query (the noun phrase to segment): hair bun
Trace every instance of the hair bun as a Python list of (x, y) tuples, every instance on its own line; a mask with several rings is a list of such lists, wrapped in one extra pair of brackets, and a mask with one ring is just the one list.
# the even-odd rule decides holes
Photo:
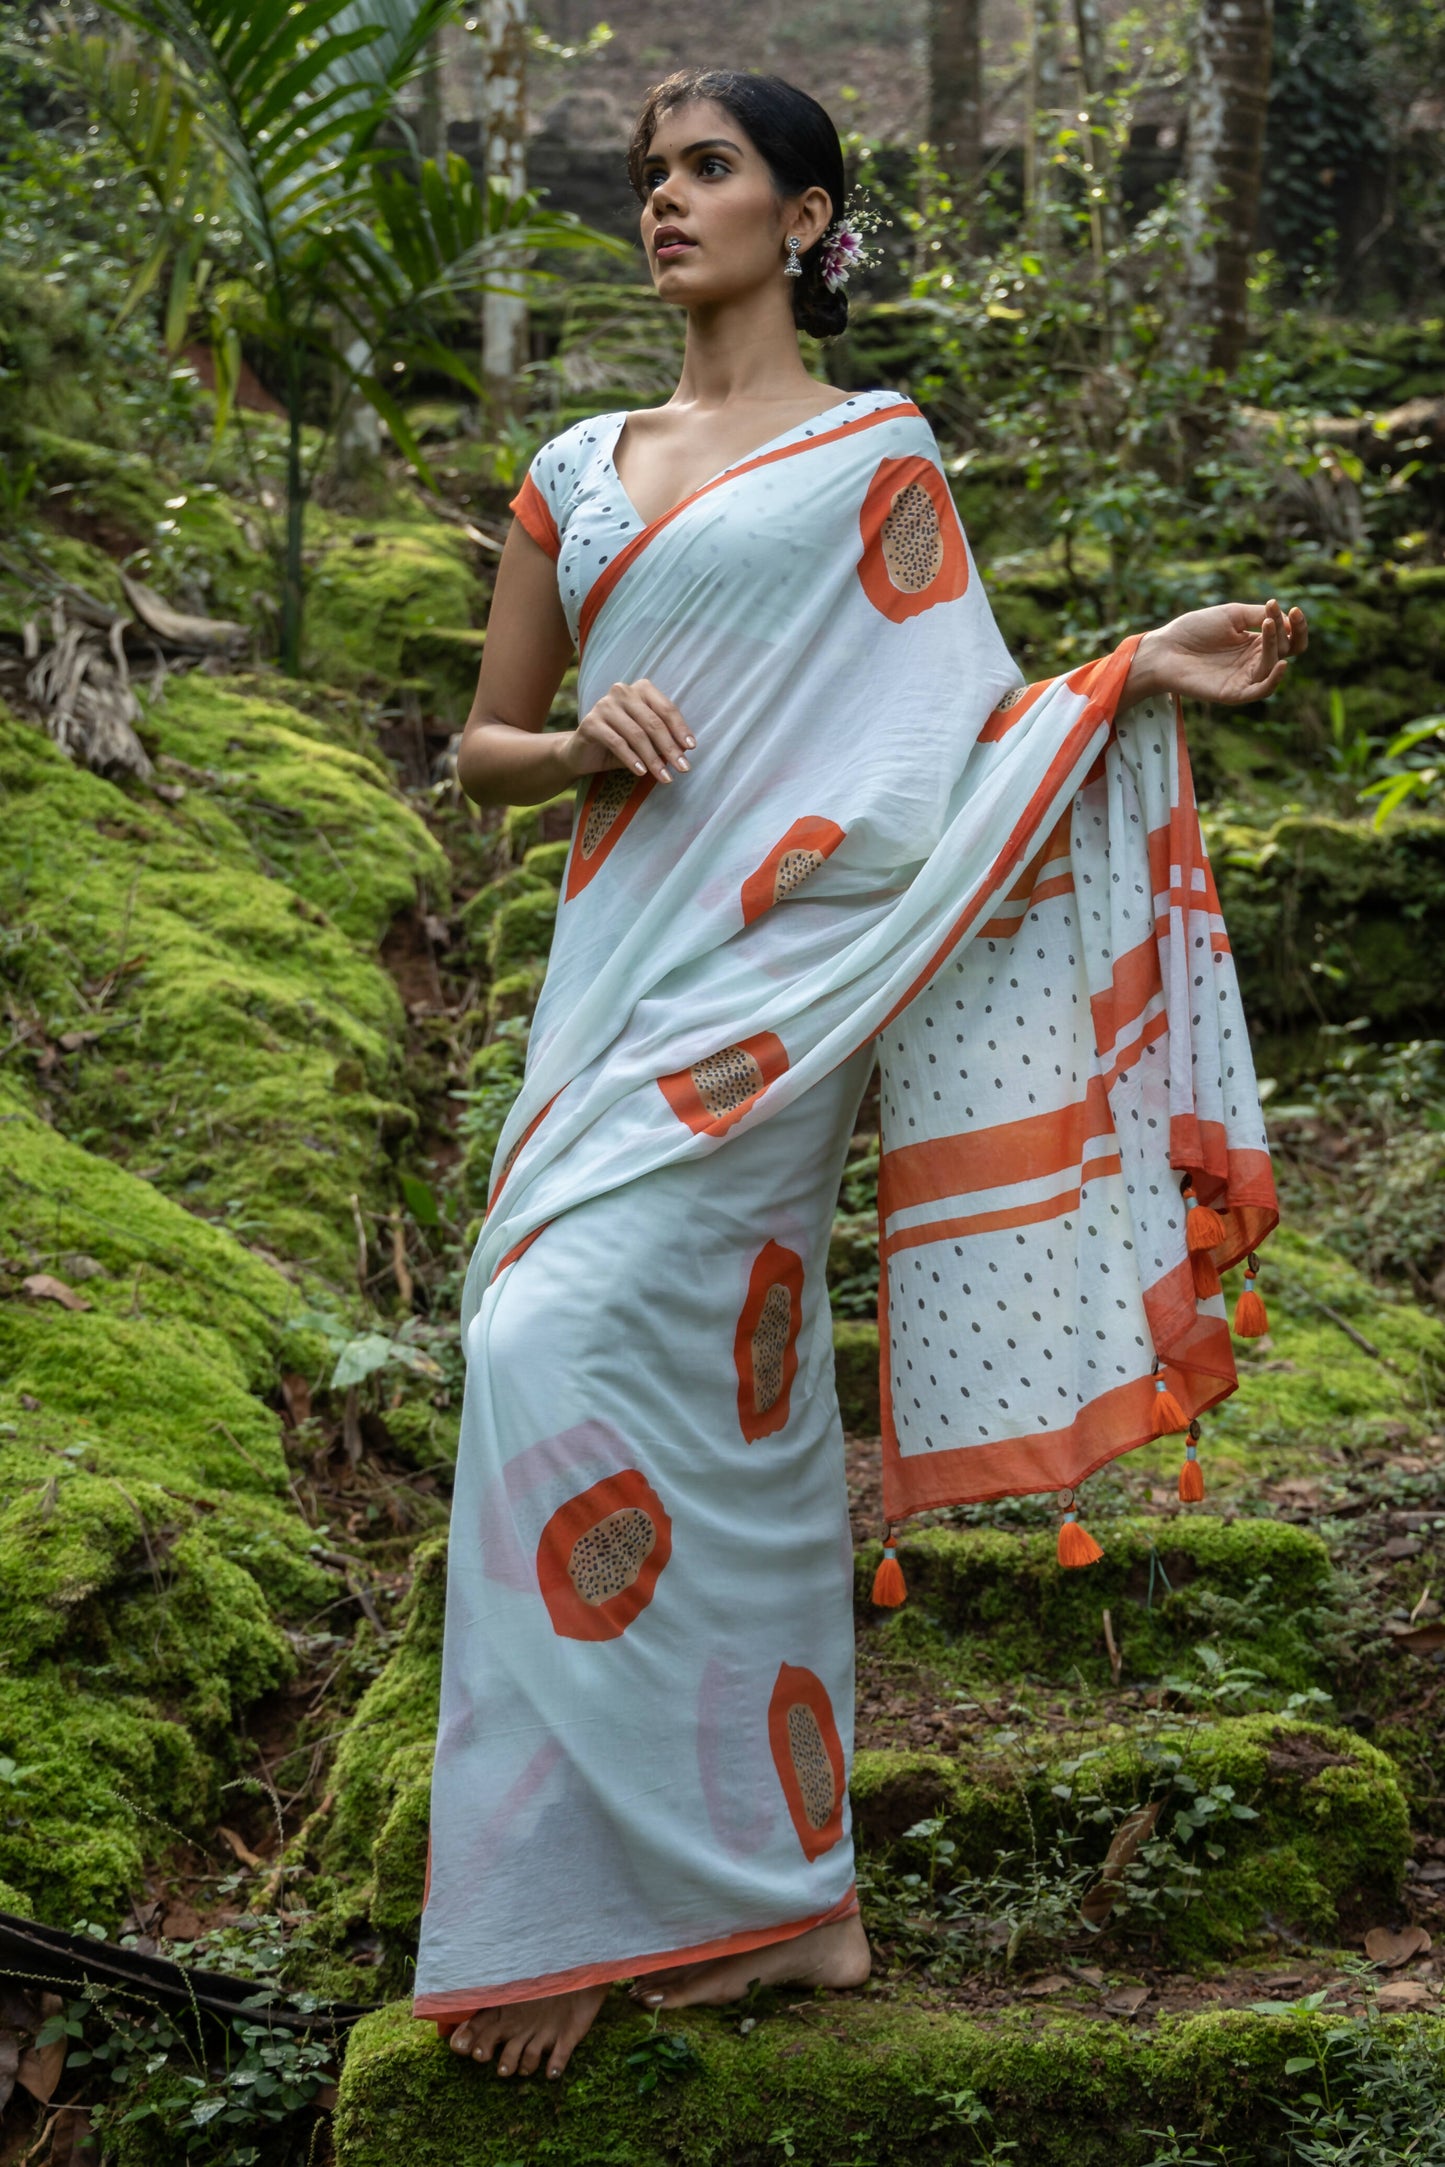
[(815, 338), (825, 339), (839, 336), (847, 327), (849, 310), (847, 294), (840, 290), (830, 290), (823, 282), (821, 276), (815, 274), (815, 278), (799, 282), (801, 289), (795, 296), (794, 315), (799, 328)]

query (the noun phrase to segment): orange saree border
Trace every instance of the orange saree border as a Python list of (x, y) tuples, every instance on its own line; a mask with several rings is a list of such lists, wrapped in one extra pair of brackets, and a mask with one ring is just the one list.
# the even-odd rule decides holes
[(642, 529), (610, 561), (593, 582), (583, 602), (578, 625), (577, 644), (580, 655), (599, 612), (623, 575), (647, 547), (670, 523), (706, 495), (751, 471), (901, 417), (922, 419), (919, 408), (910, 400), (852, 418), (848, 421), (796, 443), (760, 452), (712, 478)]
[(487, 1986), (415, 1996), (412, 2016), (436, 2021), (439, 2034), (445, 2039), (467, 2017), (484, 2008), (500, 2007), (697, 1962), (709, 1961), (788, 1940), (855, 1914), (860, 1908), (855, 1884), (839, 1902), (827, 1910), (793, 1922), (740, 1932), (685, 1948), (568, 1969), (498, 1986)]

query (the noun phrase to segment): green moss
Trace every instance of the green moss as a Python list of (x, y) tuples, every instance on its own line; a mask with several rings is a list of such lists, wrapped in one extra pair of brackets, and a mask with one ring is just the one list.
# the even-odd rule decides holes
[(551, 945), (558, 904), (557, 891), (550, 885), (538, 885), (503, 902), (492, 918), (487, 941), (487, 958), (494, 980), (494, 994), (499, 980), (545, 965)]
[[(872, 1614), (880, 1646), (900, 1658), (920, 1660), (959, 1681), (1035, 1677), (1106, 1684), (1110, 1671), (1099, 1618), (1107, 1605), (1130, 1680), (1152, 1679), (1179, 1665), (1196, 1640), (1216, 1634), (1236, 1661), (1257, 1669), (1272, 1683), (1293, 1690), (1323, 1683), (1328, 1678), (1326, 1644), (1338, 1601), (1328, 1549), (1318, 1538), (1287, 1523), (1182, 1516), (1113, 1522), (1101, 1527), (1105, 1557), (1086, 1573), (1058, 1566), (1054, 1533), (931, 1526), (902, 1534), (898, 1551), (910, 1592), (903, 1610)], [(856, 1559), (856, 1602), (865, 1616), (881, 1546), (871, 1542)]]
[(346, 1905), (369, 1914), (378, 1927), (395, 1932), (413, 1931), (421, 1907), (431, 1760), (437, 1720), (446, 1566), (445, 1538), (426, 1539), (413, 1554), (413, 1582), (405, 1605), (403, 1634), (381, 1673), (367, 1691), (347, 1727), (337, 1753), (332, 1780), (336, 1804), (321, 1849), (322, 1871), (340, 1884)]
[(1293, 812), (1257, 829), (1233, 820), (1206, 823), (1206, 834), (1247, 1008), (1253, 1022), (1279, 1031), (1367, 1014), (1383, 1024), (1409, 1025), (1445, 1016), (1445, 820), (1424, 814), (1397, 814), (1381, 833), (1368, 823)]
[(1251, 1808), (1256, 1818), (1211, 1820), (1209, 1853), (1195, 1901), (1166, 1909), (1153, 1928), (1176, 1956), (1197, 1961), (1234, 1955), (1284, 1926), (1298, 1935), (1324, 1937), (1338, 1931), (1340, 1910), (1397, 1898), (1410, 1840), (1407, 1806), (1389, 1757), (1354, 1734), (1263, 1713), (1205, 1723), (1179, 1722), (1127, 1733), (1112, 1725), (1042, 1742), (1038, 1750), (977, 1748), (955, 1755), (877, 1750), (857, 1755), (851, 1787), (856, 1831), (867, 1854), (889, 1851), (918, 1820), (941, 1814), (957, 1847), (953, 1875), (989, 1883), (1003, 1854), (1034, 1861), (1046, 1876), (1053, 1843), (1070, 1844), (1079, 1863), (1102, 1865), (1113, 1822), (1093, 1819), (1093, 1800), (1124, 1810), (1157, 1795), (1165, 1799), (1158, 1834), (1168, 1836), (1180, 1799), (1226, 1785), (1234, 1804)]
[(464, 714), (476, 677), (476, 655), (468, 645), (444, 647), (431, 636), (440, 631), (468, 630), (480, 596), (465, 537), (416, 508), (401, 508), (364, 526), (312, 509), (307, 538), (322, 554), (308, 585), (306, 644), (308, 667), (327, 683), (343, 686), (382, 683), (389, 689), (408, 682), (425, 688), (445, 713)]
[[(40, 1026), (12, 1061), (75, 1029), (84, 1039), (47, 1080), (64, 1097), (67, 1132), (137, 1165), (194, 1208), (221, 1215), (270, 1250), (349, 1281), (355, 1265), (349, 1196), (390, 1201), (382, 1141), (406, 1135), (415, 1117), (395, 1100), (402, 1009), (391, 980), (357, 941), (372, 942), (421, 881), (440, 888), (445, 866), (435, 845), (371, 760), (330, 739), (324, 722), (197, 674), (176, 684), (151, 717), (158, 751), (174, 746), (192, 780), (178, 807), (133, 798), (69, 764), (40, 733), (0, 712), (0, 893), (15, 936), (0, 966), (12, 996)], [(107, 987), (101, 1029), (79, 989)]]
[[(1017, 2009), (983, 2023), (907, 2002), (889, 2008), (857, 1998), (829, 1997), (815, 2006), (768, 2015), (743, 2037), (728, 2015), (697, 2010), (668, 2014), (667, 2029), (686, 2037), (698, 2059), (695, 2074), (640, 2095), (630, 2056), (646, 2040), (650, 2026), (615, 1998), (559, 2083), (500, 2079), (457, 2058), (401, 2001), (362, 2020), (348, 2043), (335, 2126), (337, 2167), (496, 2167), (519, 2161), (589, 2167), (766, 2167), (783, 2157), (783, 2131), (798, 2167), (834, 2167), (842, 2161), (955, 2161), (980, 2154), (977, 2137), (1014, 2143), (1031, 2167), (1144, 2167), (1160, 2155), (1158, 2131), (1171, 2124), (1249, 2158), (1279, 2120), (1277, 2099), (1296, 2096), (1310, 2078), (1285, 2066), (1308, 2052), (1307, 2019), (1231, 2012), (1161, 2020), (1150, 2029)], [(975, 2091), (995, 2116), (987, 2133), (966, 2131), (949, 2107)]]
[(504, 810), (501, 826), (503, 840), (513, 864), (521, 864), (529, 851), (547, 839), (562, 839), (562, 836), (549, 836), (548, 831), (558, 828), (570, 836), (576, 802), (576, 791), (570, 789), (536, 805), (512, 805)]
[(528, 850), (523, 860), (523, 871), (547, 881), (555, 888), (559, 888), (570, 850), (570, 840), (558, 840), (534, 845)]
[(835, 1318), (833, 1328), (837, 1392), (844, 1429), (864, 1436), (878, 1434), (880, 1423), (879, 1392), (879, 1351), (877, 1326), (858, 1320)]

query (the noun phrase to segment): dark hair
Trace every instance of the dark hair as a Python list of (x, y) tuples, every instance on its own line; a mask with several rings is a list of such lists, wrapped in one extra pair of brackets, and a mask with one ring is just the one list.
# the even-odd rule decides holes
[[(649, 90), (635, 127), (628, 153), (628, 175), (636, 195), (645, 201), (644, 166), (655, 130), (665, 114), (688, 102), (705, 101), (719, 105), (738, 123), (766, 163), (779, 196), (796, 195), (813, 186), (824, 188), (832, 203), (827, 233), (843, 222), (846, 188), (842, 151), (835, 125), (823, 107), (811, 96), (775, 76), (726, 70), (679, 70)], [(837, 337), (846, 327), (849, 312), (846, 293), (827, 289), (821, 272), (822, 235), (801, 258), (802, 276), (790, 282), (795, 320), (800, 328), (819, 338)]]

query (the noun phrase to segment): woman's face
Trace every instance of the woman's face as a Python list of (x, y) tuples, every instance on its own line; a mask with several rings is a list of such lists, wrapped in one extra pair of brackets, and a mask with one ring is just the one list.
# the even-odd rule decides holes
[(659, 296), (683, 306), (726, 300), (781, 276), (787, 233), (797, 233), (802, 253), (822, 231), (830, 215), (829, 197), (820, 187), (780, 202), (767, 165), (740, 125), (724, 108), (706, 100), (672, 108), (659, 122), (644, 162), (641, 232)]

